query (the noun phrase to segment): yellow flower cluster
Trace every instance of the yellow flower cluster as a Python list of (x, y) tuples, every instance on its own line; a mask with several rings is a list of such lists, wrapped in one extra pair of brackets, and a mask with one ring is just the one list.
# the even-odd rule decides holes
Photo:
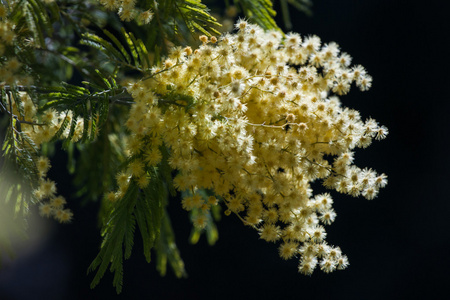
[(52, 216), (57, 220), (62, 223), (66, 223), (71, 221), (73, 214), (69, 209), (65, 209), (64, 206), (66, 202), (65, 198), (59, 195), (56, 195), (56, 183), (53, 181), (45, 178), (48, 171), (51, 166), (48, 157), (39, 157), (37, 164), (38, 169), (40, 174), (40, 184), (38, 188), (34, 192), (34, 196), (42, 202), (39, 207), (40, 213), (43, 216), (48, 217)]
[[(153, 75), (129, 85), (128, 90), (134, 99), (126, 125), (132, 133), (128, 146), (133, 161), (128, 170), (117, 176), (119, 191), (109, 196), (116, 201), (125, 190), (130, 180), (137, 180), (141, 188), (150, 184), (144, 168), (158, 165), (162, 158), (161, 147), (166, 147), (170, 154), (168, 161), (172, 168), (178, 171), (173, 183), (179, 191), (191, 191), (182, 201), (184, 209), (200, 211), (194, 224), (199, 227), (205, 227), (208, 210), (220, 200), (227, 206), (226, 215), (234, 213), (247, 225), (254, 227), (259, 233), (261, 239), (271, 242), (281, 242), (278, 253), (284, 259), (300, 256), (299, 272), (310, 275), (317, 266), (326, 273), (348, 266), (347, 257), (336, 247), (332, 247), (325, 242), (326, 233), (323, 225), (332, 223), (337, 215), (332, 208), (333, 200), (329, 194), (312, 195), (311, 183), (320, 179), (326, 187), (345, 194), (373, 199), (381, 188), (387, 184), (387, 177), (370, 169), (361, 169), (353, 165), (353, 149), (369, 146), (373, 139), (382, 139), (388, 134), (387, 129), (372, 119), (363, 122), (358, 111), (343, 107), (337, 96), (346, 94), (353, 82), (363, 91), (371, 86), (371, 78), (362, 66), (350, 66), (351, 58), (334, 43), (322, 44), (317, 36), (302, 37), (294, 32), (284, 36), (278, 31), (265, 32), (258, 26), (240, 20), (236, 25), (237, 34), (224, 34), (220, 39), (200, 37), (203, 44), (194, 52), (190, 47), (173, 49), (163, 66), (153, 70)], [(199, 193), (200, 189), (210, 191), (216, 196), (205, 199)]]
[[(20, 123), (20, 133), (26, 135), (32, 140), (36, 147), (40, 148), (41, 144), (50, 140), (60, 128), (65, 117), (64, 113), (58, 113), (53, 110), (48, 110), (38, 117), (36, 107), (27, 92), (19, 92), (20, 101), (16, 102), (12, 96), (7, 98), (7, 106), (12, 108), (11, 113), (16, 116), (22, 116), (15, 121)], [(41, 215), (48, 217), (52, 216), (61, 223), (69, 222), (72, 218), (73, 214), (69, 209), (65, 209), (66, 200), (63, 197), (56, 194), (56, 183), (47, 178), (47, 173), (51, 166), (48, 158), (44, 157), (37, 157), (34, 162), (39, 173), (39, 185), (33, 192), (34, 198), (40, 202), (40, 211)], [(77, 124), (75, 131), (74, 140), (79, 139), (83, 128), (82, 119)], [(18, 139), (19, 132), (14, 131), (14, 137)], [(62, 134), (67, 135), (69, 130)]]
[[(72, 111), (62, 112), (58, 112), (53, 109), (49, 109), (37, 115), (37, 109), (27, 92), (20, 92), (20, 107), (18, 108), (16, 103), (12, 101), (13, 114), (18, 116), (23, 114), (23, 119), (21, 123), (21, 131), (32, 139), (36, 146), (40, 147), (41, 144), (50, 141), (60, 129), (64, 121), (69, 124), (62, 133), (60, 137), (63, 139), (68, 137), (70, 132), (70, 125), (72, 122), (73, 116)], [(78, 117), (76, 120), (76, 124), (74, 128), (74, 133), (71, 142), (77, 142), (82, 136), (84, 126), (84, 122), (82, 118)], [(89, 124), (90, 129), (91, 124)]]

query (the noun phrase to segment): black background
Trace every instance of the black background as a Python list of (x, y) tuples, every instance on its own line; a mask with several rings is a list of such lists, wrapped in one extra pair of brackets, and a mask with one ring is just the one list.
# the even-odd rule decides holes
[[(329, 243), (340, 247), (349, 256), (350, 266), (347, 270), (327, 274), (317, 271), (310, 277), (298, 274), (296, 260), (283, 261), (277, 254), (277, 246), (260, 240), (254, 230), (244, 227), (236, 217), (226, 217), (218, 224), (220, 237), (216, 245), (210, 248), (203, 238), (197, 245), (189, 245), (188, 240), (191, 224), (175, 198), (169, 206), (178, 245), (189, 275), (188, 279), (176, 279), (170, 269), (164, 279), (159, 276), (153, 263), (147, 264), (142, 254), (141, 245), (137, 241), (132, 258), (124, 266), (124, 287), (121, 295), (116, 295), (112, 283), (112, 277), (108, 272), (97, 288), (90, 290), (89, 285), (94, 275), (86, 275), (87, 268), (97, 253), (100, 239), (96, 223), (96, 204), (90, 204), (84, 207), (72, 200), (69, 205), (75, 212), (74, 223), (62, 226), (53, 224), (48, 227), (45, 240), (36, 243), (35, 251), (21, 252), (15, 262), (7, 261), (0, 271), (0, 300), (15, 299), (306, 299), (436, 299), (439, 293), (447, 291), (448, 279), (450, 235), (449, 231), (450, 199), (447, 186), (450, 182), (448, 150), (449, 69), (448, 23), (443, 1), (343, 0), (314, 0), (314, 16), (309, 18), (291, 8), (295, 31), (303, 35), (316, 34), (325, 42), (335, 41), (353, 57), (353, 63), (363, 65), (374, 78), (372, 89), (364, 93), (355, 89), (341, 99), (345, 106), (358, 109), (364, 118), (372, 117), (389, 128), (388, 138), (356, 153), (356, 164), (361, 167), (370, 167), (389, 175), (389, 184), (374, 201), (334, 194), (337, 217), (335, 223), (327, 228)], [(70, 197), (70, 178), (61, 176), (65, 171), (65, 154), (59, 154), (51, 160), (55, 163), (50, 177), (57, 181), (60, 192)], [(30, 233), (31, 238), (36, 231), (32, 226)]]

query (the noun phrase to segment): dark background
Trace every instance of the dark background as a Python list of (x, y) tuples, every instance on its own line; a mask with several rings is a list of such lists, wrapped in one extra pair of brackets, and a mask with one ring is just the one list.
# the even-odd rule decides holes
[[(310, 277), (298, 274), (296, 260), (283, 261), (278, 255), (277, 246), (261, 240), (253, 229), (245, 228), (236, 217), (226, 217), (218, 224), (220, 237), (216, 245), (210, 248), (203, 238), (198, 245), (189, 245), (188, 240), (190, 228), (188, 217), (174, 198), (169, 207), (178, 245), (189, 275), (188, 279), (176, 279), (170, 269), (164, 279), (159, 276), (153, 263), (146, 264), (138, 241), (132, 258), (124, 264), (124, 288), (121, 295), (116, 295), (112, 283), (112, 276), (108, 273), (97, 288), (90, 290), (89, 285), (94, 275), (86, 275), (87, 268), (97, 253), (100, 239), (96, 223), (96, 208), (94, 204), (83, 207), (74, 201), (68, 203), (75, 212), (75, 220), (72, 224), (62, 226), (51, 223), (43, 240), (34, 243), (34, 251), (22, 251), (14, 262), (6, 261), (0, 273), (0, 299), (221, 299), (436, 299), (441, 292), (447, 292), (450, 237), (449, 231), (450, 199), (447, 186), (450, 182), (448, 150), (449, 70), (448, 24), (443, 1), (343, 0), (313, 0), (314, 17), (309, 17), (290, 9), (295, 31), (303, 35), (316, 34), (325, 42), (335, 41), (353, 57), (353, 63), (363, 65), (374, 78), (372, 90), (362, 93), (355, 89), (341, 99), (345, 106), (358, 109), (364, 118), (372, 117), (389, 128), (390, 134), (386, 140), (373, 143), (368, 149), (356, 151), (356, 164), (361, 167), (369, 167), (389, 175), (389, 184), (373, 201), (333, 193), (337, 215), (335, 223), (327, 227), (327, 241), (333, 245), (339, 245), (351, 262), (347, 270), (327, 274), (317, 271)], [(52, 158), (56, 164), (52, 170), (59, 189), (70, 184), (70, 178), (57, 175), (64, 171), (64, 153)], [(30, 233), (33, 241), (33, 233), (39, 231), (32, 226)], [(66, 198), (73, 191), (67, 190)]]

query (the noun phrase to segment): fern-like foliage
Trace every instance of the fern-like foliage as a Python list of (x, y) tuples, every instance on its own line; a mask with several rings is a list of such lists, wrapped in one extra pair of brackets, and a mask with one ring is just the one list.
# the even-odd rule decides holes
[(89, 272), (98, 269), (91, 285), (92, 288), (97, 285), (110, 265), (110, 271), (114, 273), (113, 285), (116, 287), (116, 291), (120, 293), (122, 289), (123, 273), (123, 260), (129, 258), (131, 254), (134, 242), (134, 236), (136, 225), (139, 229), (143, 242), (144, 248), (144, 255), (149, 263), (151, 259), (151, 250), (160, 236), (161, 222), (163, 222), (164, 210), (167, 194), (165, 191), (164, 183), (157, 173), (155, 169), (150, 170), (152, 184), (141, 191), (136, 183), (132, 180), (125, 194), (122, 199), (112, 205), (107, 204), (109, 211), (105, 214), (104, 223), (102, 231), (103, 240), (99, 254), (94, 260), (89, 268)]
[(118, 85), (113, 77), (106, 78), (96, 69), (98, 75), (102, 80), (105, 86), (100, 86), (93, 83), (85, 82), (88, 87), (73, 85), (64, 82), (58, 87), (54, 87), (46, 88), (39, 96), (40, 100), (45, 103), (40, 109), (44, 111), (52, 108), (58, 111), (71, 111), (72, 115), (67, 114), (62, 124), (51, 140), (56, 141), (62, 137), (67, 128), (70, 128), (68, 134), (65, 138), (64, 145), (66, 149), (74, 135), (78, 117), (82, 118), (84, 124), (81, 142), (92, 142), (96, 137), (100, 128), (104, 125), (108, 117), (110, 104), (120, 101), (122, 96), (127, 97), (124, 89)]
[[(110, 270), (115, 273), (113, 283), (118, 293), (120, 293), (122, 288), (123, 268), (123, 257), (127, 258), (131, 255), (131, 251), (133, 244), (136, 218), (134, 213), (137, 199), (137, 186), (132, 184), (123, 198), (111, 212), (109, 222), (103, 230), (102, 235), (104, 239), (100, 252), (94, 260), (89, 268), (90, 271), (99, 268), (91, 284), (91, 288), (95, 287), (99, 282), (111, 263)], [(125, 255), (123, 249), (125, 246)]]
[[(120, 131), (118, 124), (118, 118), (110, 116), (111, 121), (101, 128), (98, 138), (91, 143), (83, 143), (71, 144), (68, 149), (70, 170), (74, 175), (74, 184), (76, 187), (76, 197), (84, 200), (84, 202), (89, 201), (99, 201), (103, 197), (105, 193), (109, 191), (114, 182), (114, 175), (119, 166), (125, 159), (123, 151), (123, 144), (112, 132)], [(77, 151), (78, 155), (76, 161), (73, 157), (73, 151)]]
[(84, 33), (82, 36), (81, 44), (86, 45), (98, 50), (104, 54), (107, 59), (105, 62), (112, 64), (115, 69), (119, 68), (138, 71), (142, 73), (147, 72), (150, 66), (149, 54), (146, 47), (141, 39), (136, 39), (132, 32), (127, 33), (123, 27), (119, 30), (124, 41), (123, 44), (116, 36), (106, 29), (103, 32), (109, 41), (95, 34), (89, 33)]
[(181, 1), (177, 1), (174, 3), (176, 8), (184, 23), (191, 33), (198, 31), (204, 34), (209, 36), (213, 33), (216, 34), (220, 34), (215, 27), (221, 26), (214, 17), (209, 14), (209, 10), (206, 5), (202, 4), (200, 0), (185, 0)]

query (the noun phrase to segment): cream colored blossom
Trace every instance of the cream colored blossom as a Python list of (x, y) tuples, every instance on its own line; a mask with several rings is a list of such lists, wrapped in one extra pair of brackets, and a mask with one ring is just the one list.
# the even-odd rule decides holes
[[(154, 70), (154, 75), (144, 81), (138, 81), (131, 85), (129, 91), (136, 100), (130, 111), (128, 128), (136, 138), (132, 153), (144, 156), (145, 163), (151, 166), (159, 163), (161, 159), (159, 152), (148, 138), (157, 137), (169, 151), (169, 165), (179, 172), (173, 181), (178, 191), (208, 189), (227, 207), (226, 214), (234, 213), (247, 225), (255, 228), (263, 239), (269, 242), (284, 241), (279, 249), (280, 257), (287, 259), (298, 253), (300, 257), (299, 271), (310, 275), (318, 264), (325, 273), (344, 268), (349, 264), (346, 257), (332, 251), (325, 241), (326, 235), (325, 227), (334, 221), (336, 214), (332, 208), (333, 200), (330, 194), (313, 195), (311, 182), (322, 181), (326, 187), (342, 193), (373, 199), (387, 182), (384, 174), (378, 175), (372, 170), (357, 168), (353, 163), (355, 148), (366, 148), (373, 139), (382, 139), (388, 134), (387, 129), (372, 119), (364, 121), (356, 110), (345, 108), (337, 96), (346, 94), (354, 84), (363, 91), (370, 87), (371, 79), (362, 66), (350, 67), (351, 57), (341, 51), (336, 43), (323, 44), (317, 36), (302, 37), (294, 33), (288, 34), (284, 40), (278, 32), (265, 32), (257, 26), (241, 20), (236, 24), (237, 34), (226, 34), (213, 43), (202, 37), (203, 43), (198, 50), (182, 52), (180, 48), (175, 48), (163, 68)], [(203, 209), (207, 211), (213, 203), (196, 193), (182, 199), (182, 207), (187, 210)], [(203, 228), (207, 220), (202, 213), (194, 219), (195, 227)], [(153, 96), (148, 99), (140, 96), (142, 92)]]

